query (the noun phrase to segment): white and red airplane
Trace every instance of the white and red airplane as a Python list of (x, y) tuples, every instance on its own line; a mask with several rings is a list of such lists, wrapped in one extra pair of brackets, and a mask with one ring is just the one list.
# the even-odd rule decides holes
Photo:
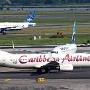
[(13, 54), (3, 51), (0, 50), (0, 65), (1, 65), (14, 68), (22, 68), (37, 69), (37, 72), (40, 73), (41, 73), (43, 69), (44, 69), (46, 73), (49, 72), (49, 71), (54, 69), (62, 71), (72, 71), (74, 67), (90, 67), (90, 54), (81, 53), (67, 54), (62, 54), (50, 53), (50, 52), (46, 54)]

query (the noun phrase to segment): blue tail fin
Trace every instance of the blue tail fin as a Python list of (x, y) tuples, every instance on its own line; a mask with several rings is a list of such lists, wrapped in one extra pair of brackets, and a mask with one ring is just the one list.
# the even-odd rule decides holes
[(32, 23), (34, 18), (34, 15), (35, 11), (31, 11), (28, 15), (24, 21), (25, 22), (27, 22)]
[(76, 27), (76, 21), (74, 21), (74, 24), (72, 37), (70, 44), (74, 44), (75, 43), (75, 39)]

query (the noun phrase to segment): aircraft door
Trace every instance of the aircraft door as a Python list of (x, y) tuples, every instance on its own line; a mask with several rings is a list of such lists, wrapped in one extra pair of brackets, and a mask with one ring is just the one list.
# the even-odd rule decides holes
[(15, 64), (17, 64), (17, 59), (12, 59), (12, 63)]
[(0, 65), (3, 65), (1, 66), (5, 65), (5, 60), (6, 60), (4, 56), (1, 60)]

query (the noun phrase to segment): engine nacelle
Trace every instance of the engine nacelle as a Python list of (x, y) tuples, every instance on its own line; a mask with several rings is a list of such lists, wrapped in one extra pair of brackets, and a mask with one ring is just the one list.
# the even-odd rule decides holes
[(72, 71), (73, 69), (73, 65), (71, 64), (60, 64), (60, 70), (63, 71)]
[(0, 33), (2, 33), (2, 30), (0, 28)]

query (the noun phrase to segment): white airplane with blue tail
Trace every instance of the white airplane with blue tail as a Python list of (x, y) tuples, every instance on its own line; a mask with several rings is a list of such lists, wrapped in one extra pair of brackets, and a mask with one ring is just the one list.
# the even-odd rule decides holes
[(31, 11), (29, 15), (28, 15), (24, 21), (25, 22), (4, 22), (0, 23), (0, 34), (1, 32), (4, 36), (6, 33), (6, 31), (15, 30), (22, 30), (23, 28), (27, 28), (31, 26), (35, 26), (36, 24), (37, 23), (33, 23), (34, 15), (35, 11)]
[(61, 54), (66, 53), (75, 53), (77, 49), (77, 45), (75, 44), (75, 40), (76, 28), (76, 22), (75, 20), (74, 24), (72, 36), (71, 42), (69, 44), (61, 45), (56, 47), (51, 50), (51, 53), (56, 53), (60, 54), (63, 53)]

